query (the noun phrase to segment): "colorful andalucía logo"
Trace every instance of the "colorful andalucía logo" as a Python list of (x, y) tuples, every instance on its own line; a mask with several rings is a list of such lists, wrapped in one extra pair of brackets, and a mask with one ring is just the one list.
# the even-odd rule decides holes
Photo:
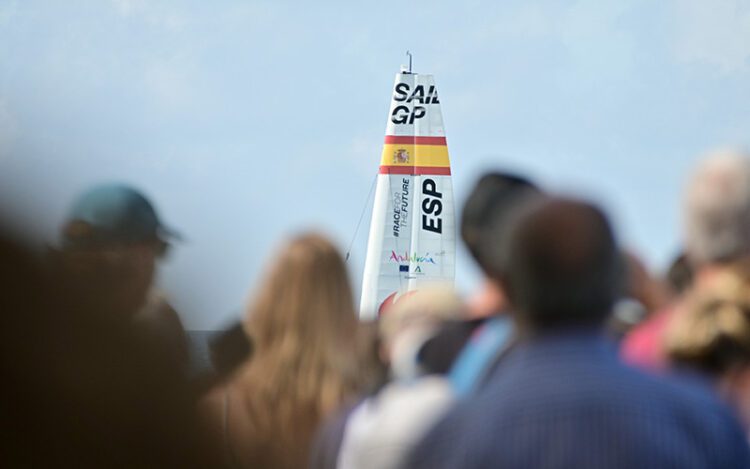
[(430, 256), (429, 252), (423, 255), (419, 255), (415, 252), (410, 254), (407, 250), (402, 254), (398, 253), (395, 251), (391, 251), (391, 256), (390, 254), (389, 260), (394, 262), (403, 263), (409, 262), (410, 263), (424, 263), (437, 264), (434, 259), (434, 258)]

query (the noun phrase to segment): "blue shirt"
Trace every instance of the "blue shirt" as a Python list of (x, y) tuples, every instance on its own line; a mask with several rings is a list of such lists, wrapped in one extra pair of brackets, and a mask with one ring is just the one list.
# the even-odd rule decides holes
[(429, 433), (412, 454), (409, 468), (606, 468), (625, 468), (726, 469), (750, 467), (750, 458), (744, 433), (728, 409), (717, 401), (709, 390), (648, 376), (626, 366), (619, 361), (614, 344), (591, 332), (568, 332), (543, 336), (518, 344), (498, 366), (487, 384), (473, 398), (462, 401)]
[(510, 340), (512, 329), (512, 320), (505, 316), (495, 316), (484, 323), (474, 332), (459, 354), (447, 377), (452, 384), (456, 397), (465, 398), (476, 392), (485, 376), (491, 369), (495, 361), (506, 348)]

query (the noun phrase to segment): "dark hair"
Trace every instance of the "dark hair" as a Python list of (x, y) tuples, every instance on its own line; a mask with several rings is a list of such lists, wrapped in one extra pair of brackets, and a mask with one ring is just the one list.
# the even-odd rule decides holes
[(691, 286), (693, 278), (693, 269), (689, 261), (685, 252), (681, 252), (672, 262), (666, 275), (667, 283), (674, 293), (678, 295), (683, 293)]
[(507, 254), (507, 269), (495, 273), (505, 288), (520, 324), (534, 330), (571, 326), (597, 326), (606, 320), (621, 289), (623, 274), (622, 259), (607, 217), (600, 209), (588, 203), (568, 199), (554, 198), (537, 202), (526, 208), (514, 224), (505, 247)]
[(507, 173), (494, 172), (484, 174), (475, 185), (464, 204), (461, 219), (461, 237), (472, 255), (486, 275), (492, 270), (490, 263), (490, 256), (486, 249), (488, 243), (487, 236), (493, 226), (502, 226), (504, 219), (514, 206), (527, 195), (540, 193), (538, 188), (528, 180), (520, 176)]

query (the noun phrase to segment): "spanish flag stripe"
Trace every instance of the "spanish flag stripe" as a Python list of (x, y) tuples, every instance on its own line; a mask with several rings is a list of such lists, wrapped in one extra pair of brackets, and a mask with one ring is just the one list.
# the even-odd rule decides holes
[(386, 166), (404, 166), (449, 167), (450, 163), (447, 146), (437, 145), (421, 145), (399, 144), (384, 144), (381, 159), (381, 165)]
[(443, 175), (447, 176), (451, 175), (451, 171), (450, 167), (428, 167), (422, 166), (418, 167), (408, 166), (391, 166), (381, 165), (379, 169), (380, 174), (416, 175)]
[(439, 145), (446, 145), (446, 137), (435, 137), (413, 136), (403, 136), (385, 135), (385, 144), (394, 144)]

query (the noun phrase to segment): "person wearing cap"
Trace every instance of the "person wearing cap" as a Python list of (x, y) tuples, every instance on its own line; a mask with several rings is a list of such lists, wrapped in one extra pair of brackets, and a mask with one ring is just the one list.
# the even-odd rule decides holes
[(478, 291), (468, 301), (469, 320), (449, 323), (437, 336), (429, 350), (440, 350), (449, 366), (449, 377), (458, 398), (467, 398), (479, 390), (513, 343), (513, 325), (508, 310), (508, 303), (503, 289), (490, 279), (490, 271), (502, 269), (503, 256), (493, 255), (496, 234), (505, 232), (511, 224), (512, 215), (526, 203), (542, 194), (542, 190), (529, 180), (521, 176), (503, 172), (488, 172), (478, 180), (464, 204), (460, 228), (461, 237), (476, 263), (480, 268), (484, 278)]
[(139, 328), (145, 338), (156, 342), (186, 371), (189, 355), (186, 333), (176, 311), (154, 286), (157, 265), (166, 255), (171, 241), (180, 239), (179, 234), (164, 225), (150, 201), (137, 189), (123, 184), (105, 184), (94, 187), (80, 195), (73, 203), (62, 226), (60, 244), (57, 258), (75, 278), (70, 284), (85, 288), (87, 296), (101, 311), (116, 315)]

